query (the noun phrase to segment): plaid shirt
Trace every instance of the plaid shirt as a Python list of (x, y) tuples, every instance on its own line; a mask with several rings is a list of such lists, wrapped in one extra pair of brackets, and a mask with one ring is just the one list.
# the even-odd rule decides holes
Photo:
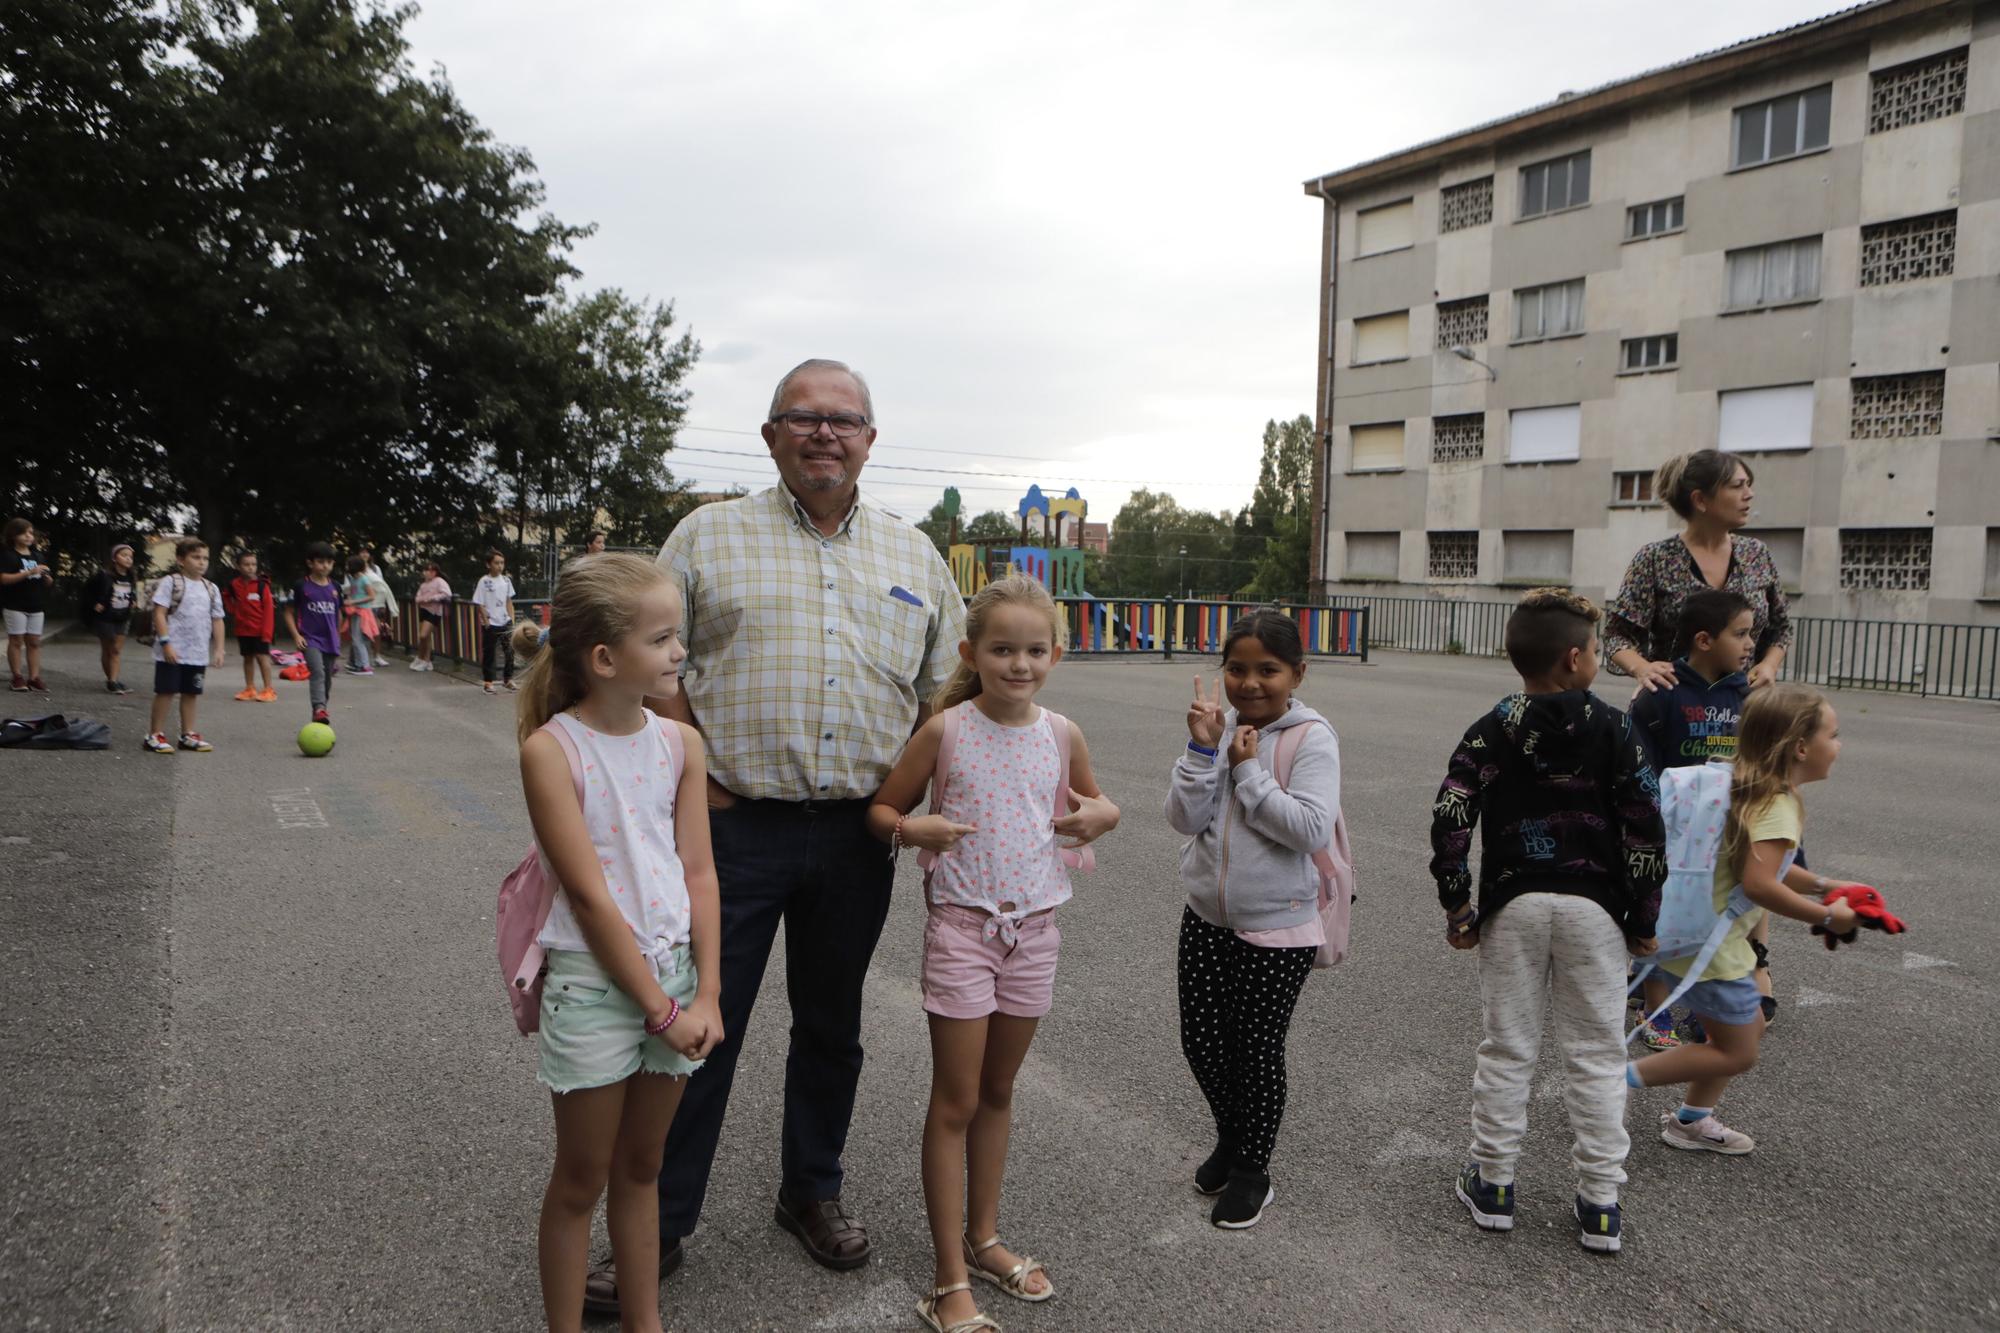
[(870, 796), (880, 787), (917, 721), (918, 710), (952, 672), (963, 633), (964, 604), (946, 565), (924, 533), (858, 500), (834, 536), (824, 536), (786, 488), (780, 485), (753, 496), (701, 506), (682, 521), (668, 538), (657, 559), (680, 583), (686, 609), (684, 687), (708, 749), (709, 773), (733, 792), (750, 799), (827, 800)]

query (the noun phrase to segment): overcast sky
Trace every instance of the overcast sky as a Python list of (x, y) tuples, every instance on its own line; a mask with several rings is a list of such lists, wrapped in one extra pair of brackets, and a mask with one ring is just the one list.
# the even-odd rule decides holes
[[(1610, 80), (1822, 14), (1833, 0), (1678, 0), (1664, 5), (1317, 0), (1255, 4), (1015, 0), (1012, 4), (624, 0), (427, 0), (408, 32), (419, 69), (442, 64), (465, 104), (499, 139), (531, 151), (557, 216), (599, 228), (576, 252), (585, 285), (670, 300), (704, 346), (675, 472), (703, 486), (765, 485), (774, 475), (755, 432), (777, 377), (809, 355), (846, 359), (870, 377), (881, 431), (863, 488), (915, 518), (956, 482), (969, 510), (1012, 509), (1030, 479), (1057, 493), (1074, 484), (1104, 520), (1142, 483), (1206, 510), (1241, 506), (1253, 487), (1263, 422), (1313, 411), (1320, 205), (1300, 192), (1303, 179)], [(995, 475), (957, 477), (892, 468), (950, 468)]]

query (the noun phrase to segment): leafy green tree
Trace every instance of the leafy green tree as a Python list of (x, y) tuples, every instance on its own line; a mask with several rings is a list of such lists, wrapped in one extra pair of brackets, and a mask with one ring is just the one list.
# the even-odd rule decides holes
[(1232, 516), (1182, 508), (1170, 494), (1141, 489), (1132, 493), (1113, 521), (1107, 559), (1091, 569), (1091, 591), (1099, 596), (1165, 597), (1225, 595), (1236, 582), (1237, 561), (1232, 554)]
[(1313, 430), (1311, 418), (1302, 415), (1285, 422), (1269, 421), (1265, 427), (1258, 482), (1245, 526), (1239, 518), (1240, 547), (1254, 543), (1256, 550), (1242, 550), (1243, 557), (1255, 560), (1254, 574), (1237, 592), (1242, 599), (1264, 601), (1303, 597), (1308, 588), (1310, 549), (1310, 509)]
[(1018, 519), (995, 510), (990, 510), (981, 513), (961, 528), (962, 540), (968, 543), (1012, 546), (1018, 544), (1020, 532)]

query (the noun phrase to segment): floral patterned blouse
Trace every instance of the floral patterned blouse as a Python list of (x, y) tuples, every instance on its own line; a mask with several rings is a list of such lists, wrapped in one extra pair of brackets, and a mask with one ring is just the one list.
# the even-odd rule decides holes
[[(1629, 647), (1651, 661), (1672, 661), (1681, 610), (1690, 595), (1709, 588), (1690, 549), (1678, 534), (1644, 545), (1633, 557), (1620, 588), (1607, 609), (1604, 649), (1608, 658)], [(1773, 648), (1789, 649), (1794, 636), (1776, 564), (1765, 544), (1755, 538), (1732, 533), (1730, 562), (1721, 589), (1739, 593), (1751, 603), (1759, 660)]]

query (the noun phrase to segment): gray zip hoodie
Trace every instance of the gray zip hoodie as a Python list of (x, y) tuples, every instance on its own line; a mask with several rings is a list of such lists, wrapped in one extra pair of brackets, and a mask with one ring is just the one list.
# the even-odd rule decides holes
[[(1236, 930), (1259, 931), (1306, 925), (1317, 912), (1318, 878), (1310, 856), (1328, 843), (1341, 798), (1338, 739), (1320, 714), (1292, 698), (1285, 713), (1259, 731), (1258, 756), (1231, 769), (1227, 762), (1227, 741), (1237, 724), (1235, 710), (1225, 713), (1223, 742), (1212, 760), (1185, 748), (1174, 766), (1165, 808), (1170, 827), (1191, 839), (1182, 852), (1181, 869), (1192, 910), (1206, 922)], [(1304, 724), (1312, 727), (1294, 757), (1288, 790), (1279, 787), (1268, 766), (1278, 732)]]

